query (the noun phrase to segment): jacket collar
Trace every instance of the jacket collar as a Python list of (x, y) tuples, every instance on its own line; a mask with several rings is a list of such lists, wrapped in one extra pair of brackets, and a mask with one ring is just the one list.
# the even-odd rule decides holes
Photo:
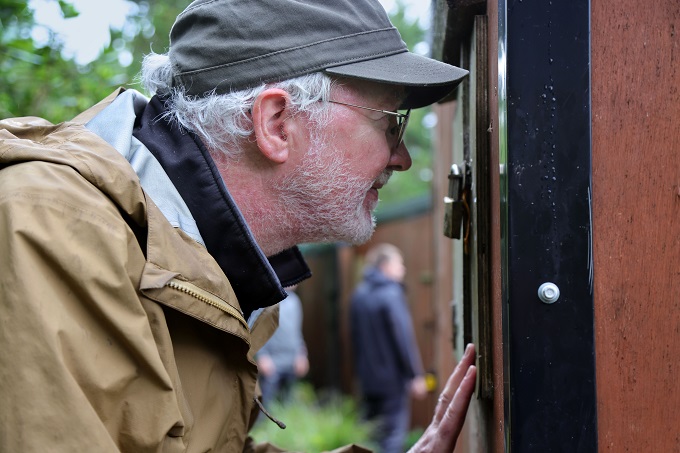
[(392, 279), (388, 277), (378, 268), (374, 266), (370, 266), (365, 269), (363, 274), (364, 280), (372, 285), (376, 286), (393, 284), (398, 285), (403, 285), (399, 282)]
[(136, 120), (133, 135), (146, 146), (159, 162), (186, 204), (195, 220), (206, 247), (226, 275), (232, 286), (246, 317), (255, 309), (275, 304), (286, 297), (284, 287), (298, 283), (312, 275), (297, 247), (291, 248), (267, 259), (261, 251), (227, 189), (209, 153), (198, 137), (171, 124), (161, 116), (164, 112), (163, 100), (154, 96)]

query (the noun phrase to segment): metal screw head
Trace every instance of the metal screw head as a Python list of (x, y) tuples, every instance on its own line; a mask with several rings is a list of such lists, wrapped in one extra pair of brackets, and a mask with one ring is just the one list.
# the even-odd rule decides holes
[(557, 301), (560, 295), (560, 291), (557, 285), (550, 282), (546, 282), (541, 285), (538, 289), (538, 296), (541, 301), (547, 304), (551, 304)]

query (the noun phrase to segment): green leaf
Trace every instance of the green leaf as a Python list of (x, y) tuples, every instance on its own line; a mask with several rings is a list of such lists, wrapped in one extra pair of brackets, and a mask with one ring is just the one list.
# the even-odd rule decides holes
[(75, 8), (73, 4), (67, 1), (63, 0), (59, 0), (58, 2), (64, 18), (68, 19), (76, 17), (79, 15), (79, 11)]

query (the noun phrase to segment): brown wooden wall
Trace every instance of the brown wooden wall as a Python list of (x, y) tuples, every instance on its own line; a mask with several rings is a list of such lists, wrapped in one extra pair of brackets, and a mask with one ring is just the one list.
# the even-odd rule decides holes
[(488, 31), (488, 57), (489, 65), (487, 79), (490, 120), (489, 128), (490, 166), (489, 182), (490, 186), (491, 245), (490, 262), (491, 304), (492, 340), (493, 396), (491, 414), (492, 425), (486, 428), (488, 435), (486, 449), (481, 451), (492, 453), (501, 453), (505, 451), (504, 389), (503, 350), (503, 307), (501, 281), (501, 231), (500, 208), (500, 173), (498, 127), (499, 122), (498, 95), (498, 2), (487, 2)]
[(680, 452), (680, 219), (680, 1), (662, 0), (653, 2), (593, 0), (591, 5), (593, 193), (596, 349), (599, 452)]

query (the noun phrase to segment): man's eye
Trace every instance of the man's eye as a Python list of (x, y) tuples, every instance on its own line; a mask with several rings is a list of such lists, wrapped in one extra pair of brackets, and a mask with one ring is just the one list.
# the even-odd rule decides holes
[(388, 130), (391, 135), (396, 135), (398, 132), (399, 126), (397, 125), (391, 126)]

